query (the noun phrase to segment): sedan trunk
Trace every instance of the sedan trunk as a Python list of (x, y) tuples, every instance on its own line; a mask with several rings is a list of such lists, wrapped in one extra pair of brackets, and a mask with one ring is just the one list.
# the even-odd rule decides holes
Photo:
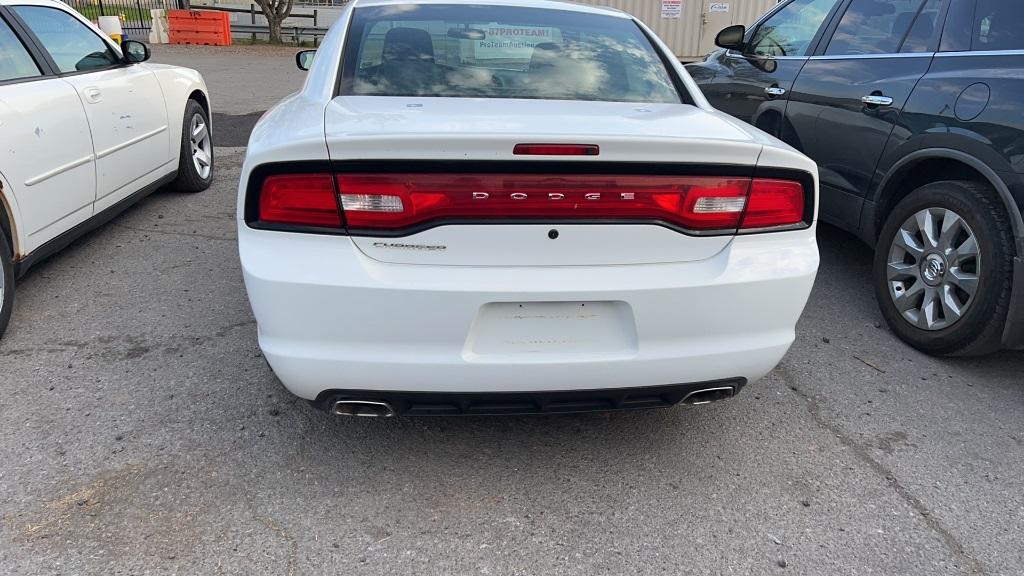
[[(633, 264), (703, 260), (727, 246), (738, 223), (715, 211), (742, 202), (762, 145), (727, 121), (688, 105), (536, 100), (349, 96), (334, 98), (325, 111), (327, 146), (339, 173), (338, 182), (352, 239), (368, 257), (394, 263), (492, 266)], [(525, 144), (577, 144), (585, 147), (563, 149), (516, 147)], [(390, 190), (395, 196), (382, 201), (379, 191)]]

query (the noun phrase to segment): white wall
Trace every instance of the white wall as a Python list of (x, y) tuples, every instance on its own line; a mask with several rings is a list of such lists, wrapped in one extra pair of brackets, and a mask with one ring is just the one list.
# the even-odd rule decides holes
[[(703, 16), (709, 2), (708, 0), (682, 0), (681, 14), (680, 18), (662, 18), (662, 0), (574, 0), (580, 3), (613, 7), (631, 13), (647, 25), (672, 48), (677, 57), (691, 59), (701, 56), (699, 47)], [(733, 23), (748, 25), (754, 22), (758, 17), (777, 4), (779, 0), (727, 0)], [(714, 29), (704, 33), (715, 34), (720, 30)]]

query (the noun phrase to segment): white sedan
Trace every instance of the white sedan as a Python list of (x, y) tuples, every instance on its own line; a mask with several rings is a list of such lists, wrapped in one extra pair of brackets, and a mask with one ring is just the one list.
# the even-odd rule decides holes
[(0, 336), (5, 330), (12, 311), (15, 280), (33, 264), (65, 246), (77, 236), (109, 220), (133, 202), (166, 183), (186, 192), (209, 188), (213, 175), (209, 96), (203, 79), (195, 70), (143, 62), (149, 58), (149, 49), (142, 43), (127, 40), (119, 46), (64, 3), (47, 0), (0, 0), (0, 231)]
[(487, 4), (356, 0), (341, 16), (315, 54), (299, 53), (299, 67), (311, 66), (304, 88), (266, 113), (252, 133), (239, 187), (238, 235), (242, 268), (264, 356), (289, 391), (341, 415), (551, 413), (703, 403), (730, 397), (771, 370), (787, 351), (819, 266), (814, 227), (818, 170), (812, 161), (781, 142), (712, 108), (667, 47), (643, 23), (620, 11), (542, 0)]

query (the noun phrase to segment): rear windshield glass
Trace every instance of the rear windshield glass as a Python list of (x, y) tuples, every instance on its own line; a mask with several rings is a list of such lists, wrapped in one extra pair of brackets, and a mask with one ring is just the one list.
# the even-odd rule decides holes
[(663, 62), (640, 29), (631, 19), (561, 10), (477, 5), (433, 5), (390, 5), (355, 9), (345, 48), (341, 92), (345, 95), (511, 98), (614, 101), (656, 103), (680, 103), (680, 97)]

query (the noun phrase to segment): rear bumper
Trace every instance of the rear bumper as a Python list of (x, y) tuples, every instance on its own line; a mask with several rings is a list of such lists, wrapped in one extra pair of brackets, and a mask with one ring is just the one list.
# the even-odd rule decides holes
[[(240, 256), (246, 285), (258, 326), (261, 349), (282, 383), (295, 394), (313, 401), (328, 391), (385, 391), (463, 393), (563, 391), (630, 388), (727, 379), (757, 380), (776, 365), (793, 342), (795, 325), (809, 295), (819, 261), (813, 230), (737, 237), (717, 255), (697, 262), (616, 266), (481, 267), (386, 264), (366, 257), (347, 237), (294, 234), (256, 230), (239, 225)], [(494, 353), (493, 346), (482, 353), (479, 316), (489, 303), (608, 303), (623, 314), (630, 333), (609, 349), (566, 348), (554, 333), (551, 342), (537, 340), (529, 352)]]
[(734, 396), (746, 383), (743, 378), (708, 382), (648, 387), (614, 388), (543, 392), (483, 392), (475, 393), (331, 390), (321, 393), (313, 404), (332, 414), (336, 403), (363, 400), (383, 403), (396, 415), (424, 416), (475, 415), (506, 415), (551, 414), (640, 409), (669, 407), (679, 403), (703, 403)]

